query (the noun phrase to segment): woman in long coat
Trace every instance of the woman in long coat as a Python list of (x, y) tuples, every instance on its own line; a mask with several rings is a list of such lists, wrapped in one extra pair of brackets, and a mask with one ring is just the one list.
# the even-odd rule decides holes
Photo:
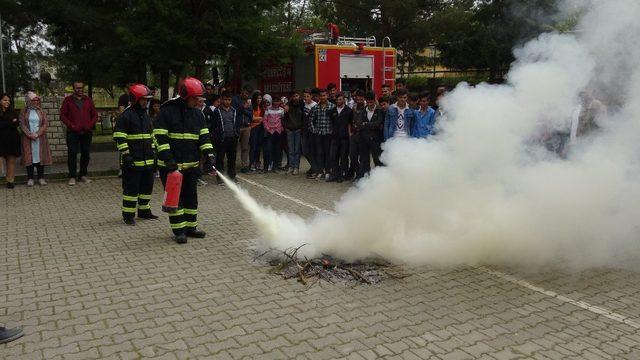
[(47, 137), (48, 121), (45, 114), (41, 109), (41, 104), (40, 99), (35, 93), (30, 91), (26, 96), (26, 104), (25, 108), (20, 115), (20, 125), (23, 133), (22, 144), (22, 164), (27, 167), (27, 186), (34, 186), (34, 167), (37, 171), (37, 177), (40, 185), (45, 185), (47, 184), (44, 178), (44, 166), (51, 165), (52, 162), (50, 149)]

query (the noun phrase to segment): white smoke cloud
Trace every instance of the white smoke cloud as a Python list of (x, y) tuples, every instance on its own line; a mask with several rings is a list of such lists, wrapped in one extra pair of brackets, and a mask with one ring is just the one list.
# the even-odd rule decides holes
[[(389, 166), (373, 170), (371, 177), (344, 195), (336, 205), (337, 216), (319, 214), (309, 220), (263, 208), (244, 193), (237, 192), (241, 202), (251, 213), (266, 247), (282, 249), (307, 243), (301, 252), (310, 257), (325, 252), (348, 260), (379, 256), (393, 261), (442, 266), (489, 264), (513, 264), (540, 266), (559, 263), (577, 269), (595, 266), (623, 266), (623, 260), (636, 258), (640, 231), (637, 224), (640, 217), (640, 66), (640, 21), (640, 0), (594, 0), (578, 2), (585, 11), (575, 34), (546, 33), (515, 51), (516, 58), (505, 85), (458, 86), (446, 99), (447, 120), (440, 135), (430, 140), (393, 140), (385, 144), (384, 161)], [(546, 150), (536, 141), (544, 130), (568, 130), (572, 116), (580, 103), (580, 95), (585, 89), (609, 107), (608, 117), (598, 119), (600, 130), (571, 147), (565, 160)]]

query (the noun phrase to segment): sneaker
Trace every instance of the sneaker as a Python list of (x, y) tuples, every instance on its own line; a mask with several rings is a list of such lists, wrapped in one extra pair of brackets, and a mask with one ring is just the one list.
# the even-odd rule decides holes
[(316, 176), (312, 173), (307, 173), (306, 178), (309, 179), (315, 179)]
[(81, 176), (79, 180), (84, 183), (91, 183), (92, 181), (92, 180), (85, 176)]
[(208, 183), (201, 179), (198, 179), (197, 183), (199, 187), (200, 186), (206, 186)]
[(336, 182), (337, 180), (337, 178), (335, 177), (330, 177), (326, 179), (326, 182)]
[(161, 172), (157, 171), (155, 173), (155, 178), (160, 178), (160, 173)]
[(328, 180), (329, 180), (330, 176), (330, 174), (325, 174), (325, 179)]
[(6, 184), (6, 188), (9, 189), (13, 189), (15, 188), (15, 184), (12, 182), (7, 182)]
[(42, 178), (38, 180), (40, 186), (44, 186), (48, 184), (47, 183), (45, 179)]
[(294, 169), (293, 169), (291, 174), (293, 175), (297, 175), (299, 174), (299, 170), (296, 168)]
[(28, 187), (33, 187), (34, 185), (34, 180), (32, 179), (28, 179), (27, 184)]
[(324, 178), (324, 174), (317, 174), (316, 176), (316, 180), (320, 180)]
[(76, 179), (74, 178), (70, 178), (68, 182), (69, 187), (70, 186), (72, 186), (76, 185)]

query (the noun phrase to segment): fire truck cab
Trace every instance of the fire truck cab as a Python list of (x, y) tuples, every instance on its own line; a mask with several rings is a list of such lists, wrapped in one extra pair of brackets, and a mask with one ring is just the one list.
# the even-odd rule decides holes
[(304, 56), (298, 57), (290, 64), (267, 66), (259, 81), (259, 87), (264, 92), (279, 95), (285, 95), (286, 90), (309, 88), (326, 88), (329, 83), (336, 84), (338, 90), (344, 92), (350, 98), (350, 93), (358, 89), (375, 92), (377, 96), (381, 95), (382, 84), (389, 84), (393, 89), (395, 85), (396, 69), (396, 49), (391, 46), (391, 40), (386, 36), (378, 46), (375, 37), (358, 38), (341, 36), (333, 38), (328, 33), (316, 33), (307, 35), (305, 41), (306, 52)]

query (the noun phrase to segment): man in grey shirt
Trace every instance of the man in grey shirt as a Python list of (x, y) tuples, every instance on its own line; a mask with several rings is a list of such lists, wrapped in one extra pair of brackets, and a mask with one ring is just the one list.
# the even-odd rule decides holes
[[(237, 147), (240, 131), (242, 124), (238, 118), (236, 109), (231, 106), (232, 97), (230, 93), (226, 92), (222, 96), (221, 106), (214, 110), (210, 131), (216, 152), (216, 168), (220, 171), (224, 171), (225, 156), (227, 161), (226, 173), (229, 178), (236, 182), (236, 161)], [(223, 185), (222, 179), (218, 178), (217, 181), (219, 185)]]

